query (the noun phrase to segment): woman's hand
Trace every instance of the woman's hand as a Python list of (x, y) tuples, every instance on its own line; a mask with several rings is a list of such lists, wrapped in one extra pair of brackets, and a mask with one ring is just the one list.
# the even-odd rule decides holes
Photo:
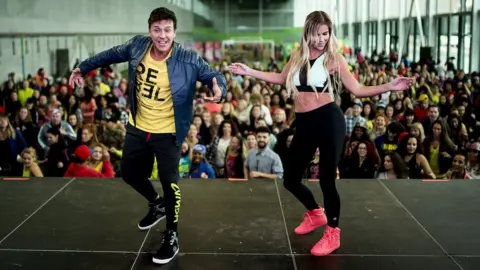
[(232, 63), (229, 67), (229, 69), (232, 73), (240, 75), (249, 75), (251, 70), (247, 65), (240, 63)]
[(389, 83), (389, 89), (392, 91), (402, 91), (406, 90), (412, 86), (413, 80), (412, 78), (404, 77), (400, 77), (396, 79)]
[(110, 155), (108, 151), (109, 150), (105, 150), (103, 153), (102, 157), (103, 161), (110, 161)]
[(446, 152), (442, 152), (441, 155), (445, 158), (451, 158), (450, 154)]

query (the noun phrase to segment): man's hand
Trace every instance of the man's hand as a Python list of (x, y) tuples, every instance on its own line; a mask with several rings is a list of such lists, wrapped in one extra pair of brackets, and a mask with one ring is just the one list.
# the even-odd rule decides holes
[(261, 173), (259, 172), (253, 171), (251, 172), (250, 173), (250, 178), (256, 178), (260, 177)]
[(214, 92), (214, 97), (206, 97), (204, 98), (205, 100), (218, 103), (221, 100), (222, 96), (222, 91), (218, 85), (216, 79), (217, 78), (213, 78), (213, 85), (212, 89)]
[(69, 85), (73, 88), (75, 88), (75, 84), (79, 86), (82, 86), (83, 84), (83, 78), (81, 73), (80, 68), (76, 67), (72, 72), (69, 81)]

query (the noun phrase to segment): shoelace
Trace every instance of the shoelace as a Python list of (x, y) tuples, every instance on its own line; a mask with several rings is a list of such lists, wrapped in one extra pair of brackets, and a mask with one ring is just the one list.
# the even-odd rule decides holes
[(311, 216), (315, 215), (313, 214), (309, 214), (307, 211), (304, 215), (304, 222), (307, 216), (308, 218), (308, 222), (309, 220), (310, 224), (314, 224), (313, 223)]
[(313, 222), (311, 216), (307, 213), (305, 213), (304, 216), (304, 222), (308, 216), (308, 220), (310, 223), (311, 225)]
[(160, 212), (163, 210), (161, 208), (163, 207), (159, 204), (158, 204), (154, 206), (154, 210)]
[(164, 232), (163, 235), (161, 243), (162, 247), (163, 248), (167, 246), (168, 245), (163, 245), (168, 242), (170, 246), (174, 244), (175, 237), (170, 233), (168, 232)]
[(326, 232), (325, 233), (321, 240), (319, 241), (323, 244), (325, 244), (325, 242), (331, 243), (331, 242), (336, 239), (335, 238), (336, 232), (332, 230)]

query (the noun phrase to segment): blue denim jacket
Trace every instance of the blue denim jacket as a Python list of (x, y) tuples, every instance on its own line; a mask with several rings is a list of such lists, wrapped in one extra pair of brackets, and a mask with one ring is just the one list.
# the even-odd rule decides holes
[[(215, 76), (218, 85), (222, 91), (222, 100), (226, 94), (226, 81), (224, 77), (221, 73), (213, 71), (208, 65), (197, 53), (185, 50), (180, 44), (174, 41), (171, 57), (167, 60), (168, 76), (172, 95), (174, 110), (177, 142), (181, 144), (186, 136), (193, 118), (193, 102), (196, 83), (198, 81), (212, 89), (213, 79)], [(131, 105), (130, 112), (135, 122), (137, 101), (136, 88), (136, 76), (137, 68), (152, 43), (152, 39), (148, 36), (137, 35), (125, 43), (111, 48), (83, 61), (79, 66), (82, 74), (85, 74), (101, 66), (128, 61), (128, 76), (129, 102)]]

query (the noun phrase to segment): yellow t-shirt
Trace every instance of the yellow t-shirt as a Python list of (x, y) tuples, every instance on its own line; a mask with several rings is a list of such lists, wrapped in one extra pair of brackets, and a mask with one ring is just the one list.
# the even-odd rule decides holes
[(100, 92), (98, 93), (102, 96), (105, 96), (106, 94), (111, 92), (110, 86), (106, 85), (108, 84), (102, 83), (99, 86), (99, 88)]
[(432, 102), (435, 104), (439, 104), (440, 94), (438, 93), (432, 93), (431, 98), (432, 98)]
[(99, 163), (95, 168), (96, 171), (101, 173), (103, 169), (103, 162), (102, 161), (100, 162)]
[[(176, 133), (174, 115), (173, 102), (168, 75), (166, 60), (171, 56), (171, 50), (166, 59), (159, 61), (154, 60), (150, 54), (151, 46), (137, 69), (136, 84), (137, 105), (136, 110), (136, 127), (146, 132), (153, 133)], [(131, 113), (129, 119), (129, 123), (134, 125)]]
[(30, 169), (24, 166), (23, 168), (23, 172), (22, 176), (25, 177), (30, 177), (31, 173), (30, 174)]
[(436, 148), (431, 145), (430, 148), (430, 158), (429, 162), (433, 173), (438, 177), (436, 178), (441, 178), (444, 176), (440, 175), (440, 171), (439, 156), (440, 154), (439, 149), (440, 151), (439, 147)]
[(18, 91), (17, 96), (17, 97), (20, 102), (21, 106), (25, 107), (28, 99), (29, 98), (33, 97), (34, 91), (32, 88), (28, 88), (26, 89), (22, 89)]

